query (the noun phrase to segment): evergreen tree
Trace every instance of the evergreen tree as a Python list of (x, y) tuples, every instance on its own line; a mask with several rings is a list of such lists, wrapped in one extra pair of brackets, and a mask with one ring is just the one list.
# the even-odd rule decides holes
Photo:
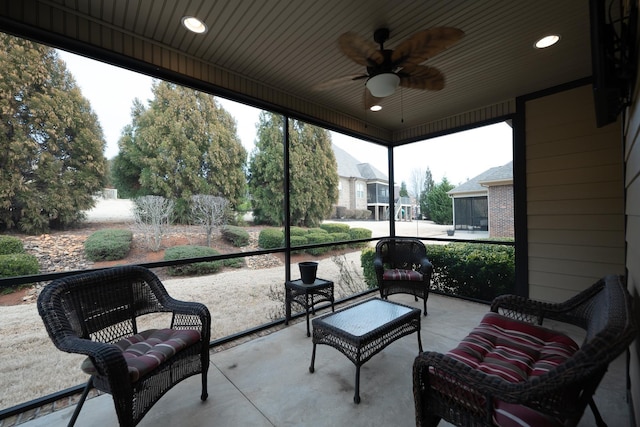
[(407, 189), (407, 185), (405, 181), (403, 181), (402, 180), (401, 185), (399, 192), (399, 196), (402, 197), (409, 197), (409, 194)]
[(453, 224), (453, 206), (452, 199), (448, 196), (447, 192), (454, 188), (454, 186), (448, 182), (447, 178), (445, 176), (441, 183), (437, 185), (429, 192), (427, 197), (428, 199), (429, 210), (432, 220), (437, 224)]
[(0, 186), (0, 229), (16, 228), (29, 233), (39, 233), (73, 224), (84, 217), (83, 212), (94, 206), (93, 195), (101, 189), (105, 183), (106, 161), (103, 153), (105, 142), (97, 117), (93, 112), (87, 99), (83, 97), (75, 81), (54, 49), (5, 34), (0, 33), (0, 63), (2, 67), (2, 77), (0, 81)]
[(431, 219), (430, 209), (429, 208), (428, 195), (433, 189), (435, 185), (431, 172), (428, 167), (425, 173), (423, 184), (419, 199), (420, 209), (421, 213), (425, 219)]
[[(291, 120), (289, 135), (290, 152), (289, 156), (291, 224), (310, 227), (316, 226), (329, 215), (332, 206), (337, 200), (337, 187), (338, 181), (337, 166), (328, 131), (296, 120)], [(268, 112), (261, 112), (256, 146), (251, 155), (249, 170), (250, 174), (249, 187), (252, 198), (254, 219), (258, 222), (279, 225), (284, 223), (284, 195), (283, 180), (284, 172), (283, 141), (284, 117)]]
[(246, 179), (244, 170), (247, 154), (236, 133), (236, 123), (232, 116), (220, 106), (211, 95), (167, 82), (155, 82), (152, 89), (154, 97), (146, 108), (136, 99), (132, 108), (132, 123), (124, 129), (119, 142), (120, 152), (114, 161), (113, 172), (113, 181), (121, 194), (128, 197), (136, 197), (146, 195), (157, 195), (176, 201), (176, 214), (181, 221), (188, 219), (190, 199), (193, 195), (200, 194), (225, 197), (234, 208), (245, 193)]

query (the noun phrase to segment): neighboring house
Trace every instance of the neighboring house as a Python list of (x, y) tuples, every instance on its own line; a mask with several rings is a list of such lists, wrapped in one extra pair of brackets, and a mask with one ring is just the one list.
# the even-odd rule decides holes
[(481, 231), (488, 231), (489, 237), (514, 237), (513, 174), (513, 163), (510, 162), (502, 166), (491, 168), (472, 179), (449, 191), (448, 195), (452, 198), (454, 217), (454, 229), (458, 230)]
[[(376, 220), (388, 220), (389, 202), (389, 186), (388, 177), (369, 163), (362, 163), (351, 155), (334, 144), (333, 149), (337, 164), (339, 178), (338, 189), (338, 201), (335, 205), (352, 211), (363, 210), (368, 210), (370, 214), (369, 218)], [(405, 218), (411, 218), (412, 206), (409, 198), (402, 198), (402, 203), (396, 202), (396, 219), (401, 220), (403, 211)], [(395, 192), (398, 194), (399, 186)]]

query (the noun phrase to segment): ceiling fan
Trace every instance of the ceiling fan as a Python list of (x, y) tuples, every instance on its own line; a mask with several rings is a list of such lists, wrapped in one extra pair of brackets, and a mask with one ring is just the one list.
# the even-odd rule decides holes
[(414, 34), (402, 42), (394, 50), (384, 49), (384, 44), (389, 38), (389, 30), (385, 28), (377, 29), (374, 33), (374, 40), (379, 46), (352, 32), (348, 32), (341, 35), (338, 40), (340, 49), (349, 58), (358, 64), (366, 67), (366, 73), (350, 75), (327, 81), (315, 86), (315, 90), (325, 90), (345, 86), (356, 80), (366, 79), (365, 104), (367, 108), (375, 104), (381, 99), (394, 93), (398, 86), (423, 90), (441, 90), (445, 86), (444, 75), (436, 68), (420, 64), (457, 43), (465, 35), (462, 30), (450, 27), (434, 27)]

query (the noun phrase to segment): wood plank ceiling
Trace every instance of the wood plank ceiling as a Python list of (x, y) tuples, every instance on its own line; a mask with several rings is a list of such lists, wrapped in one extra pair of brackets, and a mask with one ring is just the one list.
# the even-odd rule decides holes
[[(472, 0), (389, 1), (385, 0), (262, 0), (222, 1), (200, 0), (181, 1), (165, 0), (0, 0), (0, 29), (80, 53), (163, 76), (185, 76), (194, 86), (204, 82), (213, 93), (236, 97), (257, 106), (271, 107), (339, 129), (387, 143), (396, 144), (446, 129), (503, 116), (514, 111), (516, 97), (587, 77), (591, 75), (588, 2), (584, 0)], [(392, 48), (417, 31), (436, 26), (450, 26), (462, 29), (466, 35), (458, 44), (426, 61), (425, 65), (439, 68), (446, 76), (446, 87), (439, 92), (403, 88), (383, 100), (383, 110), (376, 113), (366, 112), (362, 101), (365, 80), (359, 80), (338, 89), (319, 91), (313, 89), (316, 84), (339, 77), (364, 72), (364, 68), (344, 56), (338, 48), (336, 39), (349, 30), (371, 40), (377, 28), (388, 27), (391, 34), (384, 48)], [(191, 15), (203, 19), (209, 30), (203, 35), (190, 34), (181, 26), (181, 17)], [(546, 50), (533, 49), (535, 39), (551, 33), (562, 36), (559, 45)]]

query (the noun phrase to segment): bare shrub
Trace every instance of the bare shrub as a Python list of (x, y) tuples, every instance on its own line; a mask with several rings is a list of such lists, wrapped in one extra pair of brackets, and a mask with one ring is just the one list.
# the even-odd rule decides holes
[(214, 230), (224, 224), (226, 211), (229, 203), (227, 199), (217, 196), (199, 194), (191, 197), (191, 209), (192, 221), (203, 228), (207, 238), (207, 246), (211, 246), (212, 237)]
[(145, 243), (148, 248), (153, 251), (160, 250), (162, 238), (173, 221), (174, 211), (174, 202), (161, 196), (152, 196), (150, 195), (137, 198), (133, 200), (134, 204), (133, 215), (134, 213), (134, 225), (137, 231), (141, 233), (144, 237)]
[(336, 297), (342, 298), (366, 291), (368, 288), (362, 274), (361, 275), (362, 268), (356, 266), (353, 261), (348, 262), (345, 255), (335, 255), (330, 258), (339, 268), (339, 280), (337, 284)]

